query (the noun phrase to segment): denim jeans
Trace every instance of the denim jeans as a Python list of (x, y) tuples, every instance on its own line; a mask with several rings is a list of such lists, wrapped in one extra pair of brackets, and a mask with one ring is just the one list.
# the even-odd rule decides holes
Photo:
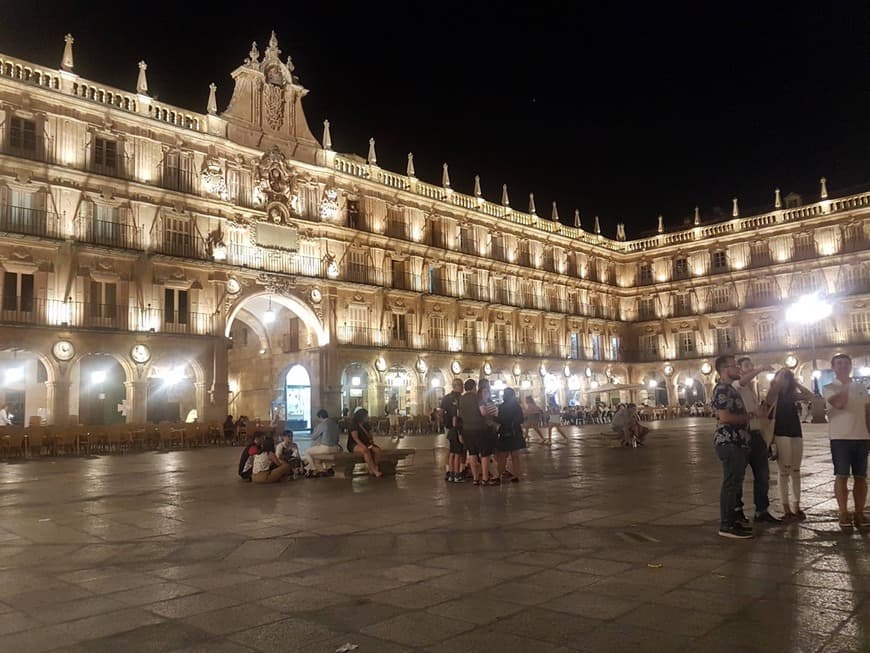
[(718, 444), (715, 448), (723, 468), (723, 480), (720, 495), (720, 527), (729, 527), (735, 524), (735, 512), (740, 491), (743, 482), (747, 460), (747, 451), (737, 444)]
[[(767, 511), (770, 505), (769, 496), (769, 483), (770, 473), (768, 459), (768, 448), (760, 431), (752, 429), (748, 457), (748, 464), (753, 473), (753, 496), (756, 514)], [(738, 493), (737, 504), (737, 510), (743, 510), (743, 488), (741, 483)]]

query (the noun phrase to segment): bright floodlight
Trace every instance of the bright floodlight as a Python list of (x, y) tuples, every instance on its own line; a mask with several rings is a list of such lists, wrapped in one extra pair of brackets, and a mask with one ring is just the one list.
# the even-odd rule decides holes
[(658, 385), (657, 381), (653, 380), (648, 381), (648, 385), (649, 389), (655, 389), (659, 386)]
[(5, 380), (5, 384), (8, 385), (20, 382), (24, 379), (24, 370), (20, 366), (15, 368), (10, 368), (6, 369), (4, 374)]
[(91, 380), (93, 384), (99, 384), (105, 382), (107, 375), (105, 370), (101, 370), (91, 372)]
[(820, 298), (817, 293), (810, 294), (801, 296), (798, 300), (786, 309), (786, 320), (793, 323), (808, 325), (813, 324), (828, 317), (832, 314), (832, 305)]
[(821, 371), (819, 370), (813, 370), (812, 374), (812, 378), (818, 380), (821, 376)]
[(185, 367), (178, 366), (170, 369), (165, 372), (164, 381), (166, 385), (172, 386), (177, 384), (184, 380), (185, 376)]
[(863, 377), (867, 377), (870, 376), (870, 367), (866, 366), (864, 366), (859, 369), (859, 376)]

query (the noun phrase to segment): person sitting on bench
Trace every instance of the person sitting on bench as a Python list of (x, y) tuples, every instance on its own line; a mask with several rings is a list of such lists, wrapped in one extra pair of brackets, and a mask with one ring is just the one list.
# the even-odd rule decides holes
[(378, 478), (383, 475), (379, 468), (381, 449), (375, 444), (368, 428), (367, 420), (368, 412), (364, 407), (358, 407), (354, 410), (347, 443), (347, 450), (352, 453), (360, 453), (363, 457), (369, 470), (369, 474)]
[[(335, 419), (330, 417), (326, 410), (320, 409), (316, 415), (319, 422), (312, 433), (311, 440), (311, 446), (309, 446), (303, 458), (308, 467), (308, 471), (314, 473), (315, 469), (315, 465), (311, 454), (340, 453), (342, 450), (339, 444), (340, 432), (339, 425)], [(325, 463), (321, 463), (321, 470), (328, 473)]]

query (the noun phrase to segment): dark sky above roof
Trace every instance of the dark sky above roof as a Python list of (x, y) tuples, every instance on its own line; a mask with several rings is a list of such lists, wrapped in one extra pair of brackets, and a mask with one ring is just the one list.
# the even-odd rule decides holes
[(320, 138), (323, 118), (330, 119), (335, 150), (366, 156), (369, 136), (376, 139), (379, 165), (404, 173), (407, 153), (413, 150), (418, 178), (440, 184), (442, 162), (449, 162), (453, 188), (469, 194), (479, 173), (485, 198), (500, 202), (502, 183), (508, 183), (512, 206), (525, 210), (529, 191), (534, 193), (539, 214), (548, 216), (554, 199), (565, 222), (578, 207), (588, 227), (597, 213), (606, 234), (614, 235), (616, 222), (625, 221), (629, 239), (655, 227), (657, 214), (664, 214), (666, 225), (678, 226), (699, 204), (703, 220), (730, 213), (731, 197), (739, 196), (742, 213), (771, 208), (775, 186), (816, 200), (819, 177), (826, 176), (832, 195), (870, 184), (870, 3), (768, 3), (750, 2), (696, 3), (691, 9), (663, 9), (656, 3), (598, 3), (591, 9), (541, 1), (515, 10), (501, 4), (330, 3), (320, 2), (215, 4), (28, 1), (6, 0), (0, 25), (0, 52), (58, 68), (66, 32), (74, 34), (77, 74), (132, 91), (140, 58), (147, 61), (150, 91), (166, 102), (204, 112), (209, 82), (217, 82), (219, 107), (224, 108), (233, 90), (229, 72), (242, 63), (254, 39), (263, 47), (275, 28), (284, 54), (292, 56), (300, 81), (311, 91), (303, 103), (312, 131)]

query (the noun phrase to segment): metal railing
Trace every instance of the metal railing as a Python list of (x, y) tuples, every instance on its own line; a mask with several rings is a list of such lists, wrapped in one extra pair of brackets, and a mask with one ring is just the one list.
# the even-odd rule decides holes
[(142, 229), (132, 223), (107, 221), (88, 218), (78, 218), (77, 223), (77, 239), (82, 242), (110, 247), (126, 249), (142, 249)]
[(55, 300), (37, 298), (19, 297), (15, 309), (0, 309), (0, 322), (8, 324), (18, 324), (40, 326), (61, 326), (67, 328), (103, 329), (119, 331), (147, 331), (191, 335), (211, 335), (213, 331), (213, 315), (204, 313), (173, 311), (150, 307), (142, 308), (127, 305)]
[(0, 208), (0, 231), (11, 233), (52, 238), (61, 238), (59, 216), (55, 213), (41, 209), (36, 209), (4, 204)]

